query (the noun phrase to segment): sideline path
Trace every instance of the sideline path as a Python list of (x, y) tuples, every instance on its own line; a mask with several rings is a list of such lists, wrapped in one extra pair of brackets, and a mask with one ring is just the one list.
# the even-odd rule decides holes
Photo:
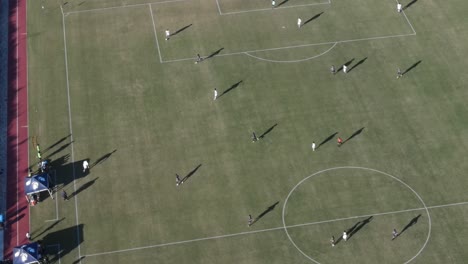
[(4, 238), (4, 258), (11, 258), (12, 248), (21, 244), (27, 242), (25, 234), (29, 231), (29, 210), (27, 202), (24, 196), (24, 177), (27, 176), (28, 162), (28, 102), (27, 71), (27, 35), (26, 0), (11, 0), (9, 3), (9, 32), (8, 77), (8, 125), (7, 132), (8, 136), (7, 155), (7, 194), (6, 221), (7, 223)]

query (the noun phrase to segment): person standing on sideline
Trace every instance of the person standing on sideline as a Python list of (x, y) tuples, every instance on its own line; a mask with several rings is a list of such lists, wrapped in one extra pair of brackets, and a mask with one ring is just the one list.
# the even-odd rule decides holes
[(167, 28), (165, 31), (165, 40), (169, 40), (170, 34), (170, 32)]
[(397, 10), (400, 14), (402, 11), (402, 7), (401, 3), (398, 2), (397, 6)]
[(179, 186), (179, 184), (183, 183), (180, 178), (180, 177), (176, 172), (176, 186)]
[(218, 96), (218, 93), (216, 87), (214, 90), (214, 100), (216, 100)]
[(348, 68), (346, 64), (344, 65), (343, 66), (343, 72), (346, 73), (348, 72)]
[(336, 69), (334, 65), (332, 65), (330, 69), (331, 73), (334, 74), (336, 73)]
[(401, 77), (402, 77), (402, 73), (400, 69), (401, 68), (397, 68), (397, 79)]
[(314, 141), (311, 146), (313, 151), (315, 151), (316, 145)]
[(26, 239), (27, 237), (28, 241), (31, 241), (31, 233), (30, 235), (29, 230), (26, 234)]
[(394, 240), (399, 234), (396, 229), (393, 229), (392, 234), (392, 240)]
[(198, 63), (202, 62), (203, 59), (201, 58), (200, 54), (197, 54), (197, 58), (195, 62), (195, 64), (199, 64)]
[(65, 190), (62, 190), (61, 195), (62, 198), (64, 198), (62, 199), (66, 201), (69, 200), (68, 194), (67, 194)]
[(253, 223), (253, 219), (251, 215), (249, 213), (248, 226), (249, 228)]
[(342, 145), (343, 141), (341, 137), (338, 137), (337, 142), (338, 147), (340, 147)]
[(254, 131), (252, 137), (252, 142), (254, 142), (258, 141), (258, 139)]
[(344, 230), (343, 235), (342, 237), (344, 241), (347, 241), (348, 237), (348, 235), (346, 231), (345, 232)]
[(333, 235), (330, 240), (332, 248), (333, 247), (335, 246), (335, 239)]
[(275, 8), (276, 6), (276, 1), (274, 0), (272, 0), (271, 5), (272, 3), (272, 8)]
[(89, 164), (87, 160), (84, 160), (82, 165), (83, 167), (83, 173), (87, 172), (85, 171), (88, 170), (89, 170)]
[(301, 18), (298, 18), (297, 21), (298, 28), (300, 28), (302, 26), (302, 22)]

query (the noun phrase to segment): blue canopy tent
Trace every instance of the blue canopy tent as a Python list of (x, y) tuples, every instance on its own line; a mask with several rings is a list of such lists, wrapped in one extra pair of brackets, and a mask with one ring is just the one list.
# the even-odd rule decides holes
[(39, 253), (39, 244), (36, 242), (32, 243), (31, 243), (20, 246), (13, 249), (13, 264), (23, 264), (40, 263), (39, 259), (41, 259), (41, 255)]
[(27, 196), (28, 196), (44, 191), (48, 191), (52, 199), (54, 199), (51, 191), (49, 187), (50, 183), (50, 177), (48, 173), (42, 173), (40, 174), (34, 175), (25, 179), (25, 192)]

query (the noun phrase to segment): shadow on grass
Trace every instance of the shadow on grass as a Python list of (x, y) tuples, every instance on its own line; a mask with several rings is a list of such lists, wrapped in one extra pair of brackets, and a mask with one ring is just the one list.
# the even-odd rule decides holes
[(277, 123), (275, 124), (264, 132), (261, 136), (257, 137), (260, 139), (262, 139), (274, 129), (278, 124)]
[(202, 165), (203, 164), (199, 164), (199, 165), (186, 175), (181, 181), (181, 183), (184, 183), (186, 181), (195, 174), (195, 173)]
[(324, 140), (320, 143), (318, 144), (317, 149), (321, 146), (323, 145), (334, 138), (338, 133), (339, 132), (336, 132), (334, 133), (329, 136)]
[(234, 84), (226, 90), (219, 96), (217, 97), (219, 98), (224, 95), (231, 91), (232, 90), (238, 87), (243, 81), (243, 80), (240, 81)]
[(50, 263), (59, 263), (59, 259), (65, 256), (72, 251), (82, 244), (84, 240), (83, 236), (84, 232), (84, 224), (80, 224), (75, 226), (74, 226), (57, 231), (49, 233), (45, 235), (41, 242), (46, 246), (49, 245), (49, 246), (58, 245), (60, 250), (55, 254), (49, 254)]
[(322, 12), (317, 14), (306, 21), (304, 22), (303, 26), (304, 26), (314, 20), (320, 17), (324, 12), (322, 10)]
[(423, 60), (420, 60), (412, 65), (401, 74), (404, 75), (419, 65), (422, 61)]
[(356, 63), (355, 65), (348, 70), (348, 72), (350, 72), (357, 67), (362, 64), (367, 60), (367, 57), (365, 57), (365, 58)]
[(173, 36), (174, 36), (178, 34), (192, 26), (192, 24), (188, 24), (190, 25), (187, 25), (179, 29), (170, 35)]
[(279, 203), (279, 201), (276, 202), (270, 206), (258, 216), (255, 219), (252, 224), (252, 225), (257, 222), (267, 214), (274, 210), (275, 208)]

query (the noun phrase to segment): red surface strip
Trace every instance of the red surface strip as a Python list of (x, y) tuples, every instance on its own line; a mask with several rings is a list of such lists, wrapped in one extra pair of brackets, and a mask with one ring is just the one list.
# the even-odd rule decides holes
[(29, 231), (29, 208), (24, 193), (24, 179), (27, 174), (28, 166), (28, 126), (27, 57), (27, 20), (26, 16), (27, 8), (27, 0), (10, 0), (9, 5), (9, 51), (8, 74), (8, 142), (7, 165), (7, 198), (6, 227), (4, 241), (4, 252), (5, 258), (11, 258), (12, 248), (27, 242), (25, 234)]

